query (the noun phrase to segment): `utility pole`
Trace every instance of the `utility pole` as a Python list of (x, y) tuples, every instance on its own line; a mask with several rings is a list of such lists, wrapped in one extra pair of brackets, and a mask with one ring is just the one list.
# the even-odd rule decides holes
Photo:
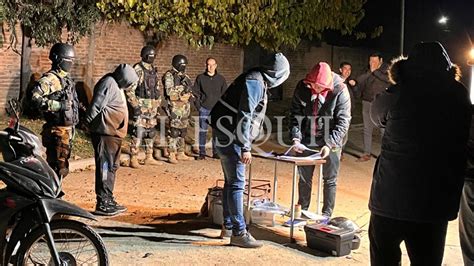
[(400, 55), (403, 55), (404, 49), (404, 29), (405, 11), (405, 0), (401, 0), (401, 6), (400, 31)]

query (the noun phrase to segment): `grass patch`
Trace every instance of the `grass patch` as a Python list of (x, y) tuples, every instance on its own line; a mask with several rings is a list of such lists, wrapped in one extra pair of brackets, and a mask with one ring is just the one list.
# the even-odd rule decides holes
[[(80, 129), (76, 129), (74, 138), (73, 142), (73, 146), (71, 154), (71, 159), (74, 160), (84, 158), (90, 158), (94, 157), (94, 153), (91, 141), (89, 135), (84, 132), (84, 131)], [(41, 140), (41, 133), (43, 124), (45, 123), (44, 120), (38, 119), (30, 119), (23, 117), (20, 120), (21, 125), (25, 126), (34, 132)], [(8, 124), (8, 119), (0, 121), (0, 125), (1, 129), (7, 128)]]

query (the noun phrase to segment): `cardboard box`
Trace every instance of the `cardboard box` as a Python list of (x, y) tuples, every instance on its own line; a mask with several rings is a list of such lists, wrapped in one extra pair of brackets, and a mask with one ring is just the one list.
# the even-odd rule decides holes
[(350, 254), (352, 247), (352, 242), (354, 238), (354, 231), (349, 229), (341, 228), (329, 225), (321, 224), (313, 224), (307, 225), (304, 228), (306, 235), (307, 246), (311, 248), (326, 252), (334, 256), (344, 256)]

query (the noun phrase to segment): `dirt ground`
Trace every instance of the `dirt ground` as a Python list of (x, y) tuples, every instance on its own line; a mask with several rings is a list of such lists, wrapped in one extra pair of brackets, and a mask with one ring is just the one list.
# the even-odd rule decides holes
[[(249, 250), (227, 246), (228, 242), (218, 239), (219, 229), (204, 218), (196, 217), (203, 203), (208, 188), (214, 186), (217, 179), (223, 178), (219, 160), (192, 161), (184, 162), (177, 165), (150, 166), (134, 169), (123, 167), (119, 169), (115, 190), (116, 200), (127, 206), (128, 212), (113, 218), (102, 218), (95, 224), (99, 230), (108, 230), (116, 234), (114, 238), (109, 234), (103, 234), (110, 253), (112, 265), (188, 265), (192, 264), (209, 265), (246, 264), (251, 263), (266, 265), (307, 265), (316, 263), (326, 265), (369, 265), (369, 245), (367, 231), (370, 214), (367, 205), (374, 159), (369, 162), (357, 163), (354, 157), (347, 155), (342, 163), (338, 184), (336, 205), (334, 216), (343, 216), (352, 219), (363, 229), (361, 246), (349, 256), (341, 257), (333, 257), (307, 248), (303, 229), (296, 230), (297, 244), (288, 244), (289, 229), (284, 227), (251, 226), (250, 230), (256, 238), (265, 241), (265, 247), (255, 250)], [(64, 181), (65, 199), (81, 206), (88, 210), (93, 210), (95, 204), (94, 183), (94, 170), (88, 170), (70, 174)], [(277, 202), (285, 206), (290, 206), (292, 171), (292, 166), (284, 163), (278, 163), (278, 189)], [(457, 221), (450, 222), (445, 252), (444, 265), (461, 265), (462, 262), (457, 231)], [(253, 162), (253, 178), (273, 180), (274, 162), (256, 158)], [(316, 211), (316, 184), (314, 184), (311, 211)], [(408, 256), (403, 251), (403, 265), (409, 265)]]

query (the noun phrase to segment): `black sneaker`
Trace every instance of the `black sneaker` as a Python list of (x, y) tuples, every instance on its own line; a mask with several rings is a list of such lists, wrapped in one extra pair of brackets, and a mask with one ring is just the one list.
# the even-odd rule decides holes
[(206, 159), (205, 155), (199, 155), (197, 158), (197, 160), (205, 160)]
[(217, 154), (213, 154), (212, 158), (216, 159), (220, 159), (219, 155)]
[(122, 212), (126, 212), (127, 210), (128, 209), (124, 206), (119, 204), (114, 200), (116, 199), (112, 199), (111, 202), (111, 204), (115, 205), (116, 208), (122, 213)]
[(95, 215), (110, 216), (114, 216), (124, 212), (127, 210), (126, 207), (122, 206), (118, 204), (114, 201), (101, 201), (96, 204), (96, 208), (94, 212)]

